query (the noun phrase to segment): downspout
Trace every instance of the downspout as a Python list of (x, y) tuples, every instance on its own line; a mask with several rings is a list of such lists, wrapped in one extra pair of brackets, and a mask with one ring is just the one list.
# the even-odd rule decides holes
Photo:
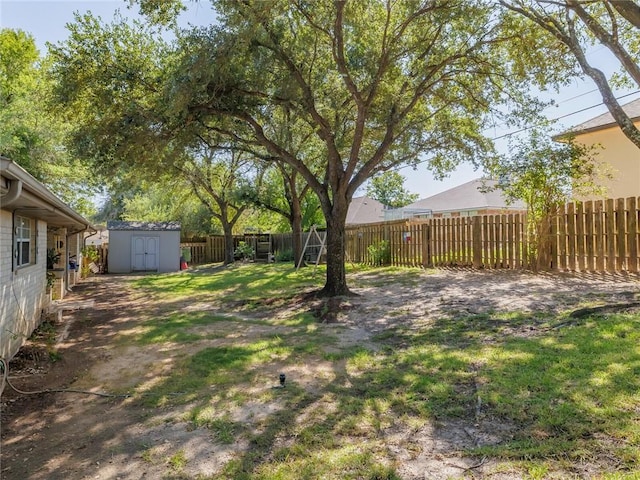
[[(22, 181), (17, 179), (9, 180), (9, 188), (6, 194), (0, 197), (0, 206), (4, 208), (9, 206), (17, 200), (22, 195)], [(11, 234), (11, 272), (15, 272), (16, 264), (15, 234), (16, 236), (15, 227), (15, 210), (12, 211)]]
[(88, 239), (89, 238), (99, 233), (99, 230), (91, 229), (87, 228), (87, 230), (91, 230), (94, 232), (89, 235), (83, 238), (83, 249), (86, 248), (86, 243)]

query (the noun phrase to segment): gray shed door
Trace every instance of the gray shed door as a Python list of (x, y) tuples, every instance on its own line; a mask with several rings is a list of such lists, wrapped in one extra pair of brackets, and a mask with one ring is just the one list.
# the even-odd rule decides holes
[(157, 271), (158, 267), (159, 238), (151, 236), (132, 236), (132, 271)]

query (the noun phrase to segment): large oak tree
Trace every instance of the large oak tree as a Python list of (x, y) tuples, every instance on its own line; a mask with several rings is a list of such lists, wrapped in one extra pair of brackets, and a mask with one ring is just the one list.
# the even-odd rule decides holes
[[(478, 161), (492, 150), (492, 145), (480, 132), (500, 114), (500, 104), (519, 101), (520, 84), (534, 74), (546, 80), (545, 69), (554, 46), (488, 2), (448, 0), (358, 1), (309, 2), (301, 0), (217, 1), (218, 23), (208, 29), (196, 29), (181, 36), (182, 59), (175, 69), (166, 102), (171, 105), (175, 124), (197, 123), (211, 126), (224, 119), (251, 133), (252, 141), (264, 148), (277, 161), (284, 162), (299, 172), (319, 199), (327, 224), (327, 278), (322, 293), (331, 296), (349, 294), (345, 272), (345, 223), (348, 206), (356, 190), (371, 176), (399, 165), (428, 161), (432, 168), (446, 172), (465, 159)], [(308, 145), (322, 152), (321, 168), (279, 139), (284, 111), (296, 112), (296, 122), (287, 126), (302, 135), (309, 134)]]

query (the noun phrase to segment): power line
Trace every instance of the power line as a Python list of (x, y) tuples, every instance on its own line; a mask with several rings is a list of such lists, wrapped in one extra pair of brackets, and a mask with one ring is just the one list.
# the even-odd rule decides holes
[(563, 104), (581, 97), (599, 91), (597, 90), (599, 89), (595, 88), (591, 90), (577, 95), (573, 97), (567, 98), (555, 103), (546, 109), (545, 110), (549, 109), (549, 108)]
[[(588, 110), (604, 105), (604, 101), (599, 103), (567, 114), (565, 114), (550, 121), (556, 121)], [(492, 138), (491, 140), (497, 140), (513, 135), (517, 134), (535, 127), (540, 124), (523, 128), (519, 130), (502, 135), (501, 136)], [(428, 162), (428, 158), (412, 165), (404, 165), (399, 167), (398, 170), (401, 170), (408, 167), (415, 167), (418, 165)], [(618, 100), (640, 93), (640, 90), (635, 91), (615, 98)], [(586, 93), (592, 93), (591, 91)]]
[[(604, 101), (599, 103), (582, 109), (568, 113), (549, 120), (551, 121), (557, 121), (579, 113), (581, 113), (603, 105), (604, 105)], [(540, 124), (522, 128), (516, 131), (507, 133), (497, 137), (492, 138), (491, 140), (497, 140), (529, 130)], [(615, 98), (616, 100), (620, 100), (635, 94), (640, 93), (640, 89), (635, 91)]]

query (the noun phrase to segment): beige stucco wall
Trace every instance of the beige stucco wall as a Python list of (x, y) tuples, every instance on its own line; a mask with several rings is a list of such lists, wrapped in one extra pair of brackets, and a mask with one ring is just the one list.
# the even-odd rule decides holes
[[(609, 165), (613, 176), (612, 180), (605, 180), (601, 183), (607, 189), (606, 198), (623, 198), (635, 196), (640, 196), (640, 151), (622, 132), (617, 126), (576, 136), (576, 141), (586, 145), (600, 144), (603, 148), (598, 150), (597, 160)], [(578, 198), (584, 200), (602, 198), (603, 197)], [(640, 122), (636, 122), (636, 126), (640, 126)]]

